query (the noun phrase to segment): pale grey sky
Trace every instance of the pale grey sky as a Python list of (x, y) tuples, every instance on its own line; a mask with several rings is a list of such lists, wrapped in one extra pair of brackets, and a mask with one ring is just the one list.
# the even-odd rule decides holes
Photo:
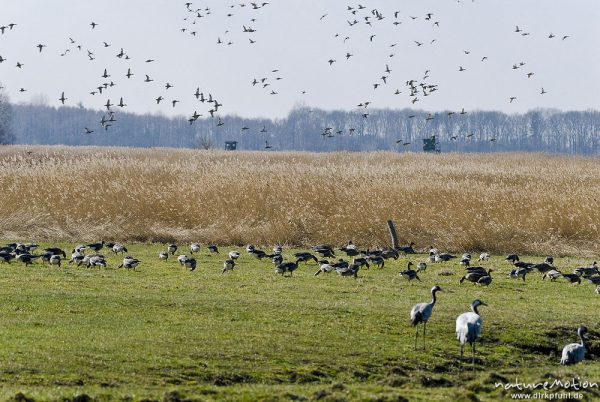
[[(521, 113), (540, 107), (567, 110), (598, 108), (600, 97), (600, 3), (596, 0), (434, 0), (340, 2), (336, 0), (270, 0), (268, 5), (254, 10), (250, 2), (213, 0), (192, 1), (191, 9), (201, 8), (200, 17), (186, 9), (185, 0), (52, 0), (0, 0), (0, 26), (17, 23), (0, 37), (0, 80), (13, 103), (28, 102), (47, 95), (50, 105), (60, 106), (58, 99), (64, 90), (67, 106), (81, 102), (87, 107), (101, 109), (108, 99), (116, 104), (122, 96), (129, 112), (190, 116), (195, 110), (206, 116), (211, 105), (200, 103), (193, 95), (197, 87), (207, 96), (210, 92), (222, 105), (216, 114), (235, 114), (246, 117), (284, 118), (295, 105), (333, 109), (353, 110), (360, 102), (369, 101), (372, 108), (418, 108), (431, 111), (473, 109)], [(437, 84), (439, 89), (427, 96), (417, 95), (418, 101), (413, 104), (406, 82)], [(89, 95), (98, 85), (112, 80), (116, 85), (100, 94)], [(130, 59), (116, 57), (122, 47)], [(254, 78), (271, 85), (251, 85)], [(243, 32), (243, 26), (250, 27), (256, 32)], [(35, 45), (46, 44), (41, 54)], [(126, 79), (128, 67), (135, 75)], [(147, 73), (154, 82), (143, 82)], [(159, 106), (153, 99), (165, 97)], [(511, 67), (521, 62), (526, 64), (517, 69)], [(88, 58), (87, 51), (93, 52), (94, 61)], [(99, 24), (94, 30), (89, 24), (93, 21)], [(170, 102), (175, 99), (180, 101), (174, 108)], [(102, 78), (105, 67), (110, 78)], [(166, 82), (175, 86), (166, 91)], [(524, 32), (514, 32), (517, 25)]]

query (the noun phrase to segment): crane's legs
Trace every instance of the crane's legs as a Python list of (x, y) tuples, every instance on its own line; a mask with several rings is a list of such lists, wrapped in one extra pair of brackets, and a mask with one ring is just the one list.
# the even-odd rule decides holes
[(423, 326), (424, 326), (423, 335), (423, 345), (425, 351), (426, 349), (425, 343), (426, 333), (426, 323), (428, 322), (424, 321)]
[(415, 344), (414, 348), (416, 352), (417, 347), (418, 333), (419, 324), (417, 324), (416, 327)]

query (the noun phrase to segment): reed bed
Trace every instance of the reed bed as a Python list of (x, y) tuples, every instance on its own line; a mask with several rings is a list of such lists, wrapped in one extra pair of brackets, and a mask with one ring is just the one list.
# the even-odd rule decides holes
[(600, 193), (600, 171), (597, 158), (572, 157), (531, 154), (436, 155), (407, 153), (293, 153), (202, 151), (198, 150), (46, 147), (0, 147), (0, 183), (3, 190), (0, 205), (0, 238), (40, 241), (94, 241), (102, 239), (135, 242), (197, 241), (240, 246), (247, 243), (306, 246), (318, 243), (341, 244), (351, 240), (365, 247), (388, 246), (390, 242), (385, 223), (387, 219), (393, 219), (402, 243), (415, 242), (420, 250), (432, 245), (450, 251), (479, 251), (563, 255), (595, 255), (600, 249), (598, 224), (600, 217), (597, 199)]

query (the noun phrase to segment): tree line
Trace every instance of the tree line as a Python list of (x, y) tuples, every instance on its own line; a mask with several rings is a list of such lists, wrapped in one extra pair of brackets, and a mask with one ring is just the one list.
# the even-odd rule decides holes
[(187, 117), (170, 118), (158, 115), (141, 115), (117, 111), (111, 116), (108, 112), (76, 107), (55, 107), (27, 104), (11, 105), (0, 92), (0, 143), (47, 145), (81, 145), (147, 147), (223, 148), (225, 141), (236, 141), (238, 150), (285, 150), (322, 152), (339, 151), (422, 151), (424, 139), (436, 136), (441, 152), (539, 152), (577, 154), (599, 154), (600, 112), (593, 110), (567, 112), (549, 109), (532, 110), (524, 114), (507, 114), (495, 111), (472, 111), (462, 114), (445, 112), (431, 113), (420, 110), (359, 109), (351, 111), (327, 111), (296, 106), (284, 119), (250, 119), (232, 115), (200, 118), (190, 123)]

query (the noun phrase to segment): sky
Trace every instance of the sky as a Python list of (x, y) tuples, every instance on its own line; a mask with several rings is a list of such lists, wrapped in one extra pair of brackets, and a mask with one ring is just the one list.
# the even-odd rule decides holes
[[(220, 103), (214, 117), (230, 115), (279, 119), (298, 106), (331, 110), (358, 110), (367, 101), (369, 108), (414, 108), (429, 111), (494, 110), (520, 114), (539, 107), (566, 110), (597, 109), (600, 102), (600, 2), (593, 0), (427, 0), (342, 2), (338, 0), (267, 0), (269, 4), (218, 0), (192, 1), (188, 8), (185, 0), (0, 0), (0, 26), (7, 26), (0, 38), (0, 83), (12, 103), (34, 103), (62, 107), (59, 99), (64, 91), (66, 105), (102, 109), (108, 100), (115, 105), (123, 98), (124, 111), (188, 117), (195, 112), (208, 117), (215, 103), (202, 102), (194, 96), (196, 89)], [(115, 85), (92, 95), (98, 86), (111, 83)], [(147, 74), (152, 81), (144, 83)]]

